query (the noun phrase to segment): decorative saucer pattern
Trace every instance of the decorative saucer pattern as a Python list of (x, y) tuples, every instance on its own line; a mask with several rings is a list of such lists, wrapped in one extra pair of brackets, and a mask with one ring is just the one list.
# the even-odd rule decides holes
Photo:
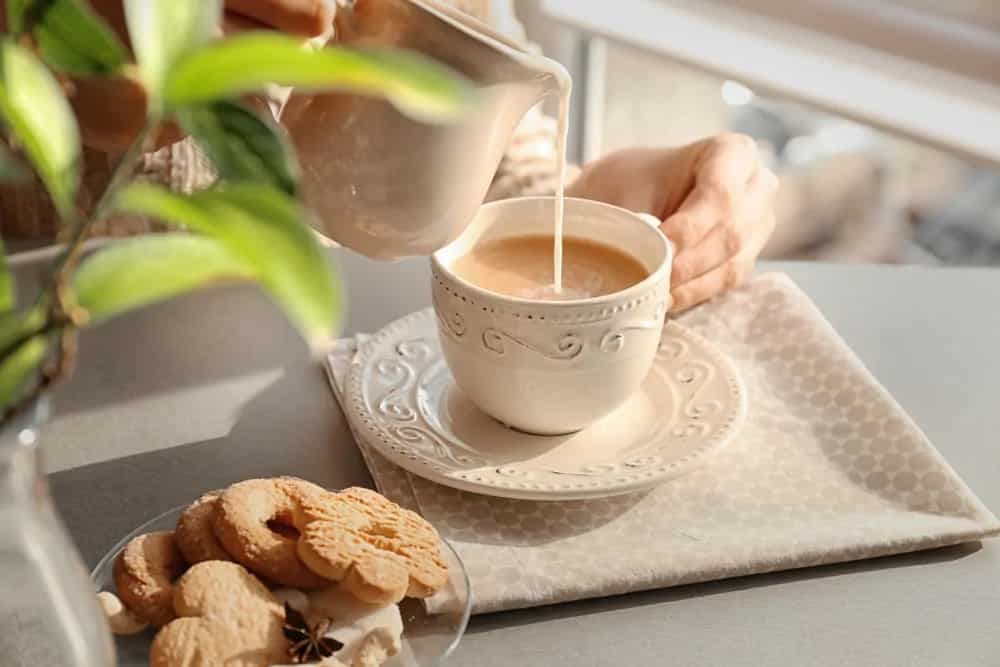
[(358, 353), (346, 384), (347, 417), (367, 443), (396, 464), (414, 473), (445, 485), (487, 495), (537, 500), (566, 500), (609, 496), (639, 491), (685, 473), (698, 466), (725, 443), (741, 423), (747, 408), (746, 391), (733, 363), (707, 341), (681, 325), (670, 322), (664, 328), (655, 365), (640, 390), (616, 411), (581, 432), (564, 436), (535, 436), (508, 429), (478, 410), (455, 386), (440, 351), (434, 313), (428, 309), (402, 318), (382, 329)]

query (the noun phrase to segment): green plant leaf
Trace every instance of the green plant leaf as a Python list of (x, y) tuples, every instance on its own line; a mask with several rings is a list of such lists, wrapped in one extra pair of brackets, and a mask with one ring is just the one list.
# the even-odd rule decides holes
[(71, 218), (74, 210), (74, 201), (80, 178), (80, 158), (81, 152), (79, 130), (69, 104), (55, 79), (45, 66), (26, 50), (6, 38), (0, 44), (0, 113), (29, 158), (49, 192), (58, 211), (64, 220)]
[(39, 334), (45, 326), (47, 317), (45, 307), (39, 303), (28, 310), (20, 313), (12, 310), (0, 313), (0, 351), (4, 351), (18, 341), (31, 335)]
[(147, 87), (154, 101), (158, 100), (168, 72), (181, 57), (199, 47), (213, 37), (221, 22), (222, 10), (222, 0), (125, 0), (125, 13), (131, 41)]
[(216, 239), (228, 252), (251, 268), (260, 284), (283, 309), (288, 317), (300, 330), (313, 348), (317, 349), (333, 335), (342, 313), (342, 300), (340, 286), (312, 230), (304, 223), (305, 215), (294, 200), (279, 190), (264, 185), (232, 183), (219, 188), (182, 196), (148, 183), (133, 183), (122, 192), (118, 200), (119, 210), (157, 218), (183, 226)]
[(0, 350), (4, 349), (19, 338), (22, 327), (20, 314), (12, 310), (8, 310), (0, 314)]
[(30, 31), (35, 40), (43, 59), (53, 68), (75, 75), (83, 76), (112, 74), (129, 61), (128, 53), (112, 30), (81, 0), (7, 0), (8, 28), (15, 35)]
[(78, 305), (89, 313), (88, 326), (96, 324), (122, 312), (165, 299), (214, 283), (252, 279), (256, 276), (251, 268), (228, 252), (221, 244), (213, 239), (184, 233), (173, 233), (121, 241), (97, 252), (82, 263), (74, 278), (73, 287)]
[(275, 123), (266, 121), (249, 109), (235, 102), (221, 101), (208, 105), (185, 108), (178, 111), (177, 117), (184, 129), (196, 139), (214, 164), (220, 176), (230, 181), (250, 181), (265, 182), (293, 195), (297, 192), (298, 165), (284, 135)]
[(0, 238), (0, 313), (6, 314), (14, 308), (15, 302), (14, 284), (7, 261), (5, 248)]
[(471, 89), (465, 80), (451, 70), (419, 54), (402, 51), (373, 50), (355, 51), (331, 46), (316, 50), (308, 50), (291, 37), (268, 33), (246, 34), (210, 44), (182, 59), (170, 73), (166, 84), (165, 98), (168, 105), (176, 107), (207, 102), (261, 89), (270, 83), (312, 90), (336, 88), (385, 97), (405, 113), (429, 121), (454, 119), (464, 111), (471, 98)]
[(16, 348), (5, 358), (0, 363), (0, 406), (7, 408), (19, 397), (25, 384), (38, 370), (48, 351), (48, 338), (42, 334), (30, 338)]
[(0, 259), (0, 314), (5, 314), (10, 312), (14, 306), (14, 283), (5, 257)]

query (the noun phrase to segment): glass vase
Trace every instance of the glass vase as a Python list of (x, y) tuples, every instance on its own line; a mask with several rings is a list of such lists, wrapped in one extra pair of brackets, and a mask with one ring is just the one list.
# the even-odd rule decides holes
[(96, 599), (95, 589), (82, 559), (56, 513), (41, 465), (38, 425), (48, 417), (49, 402), (42, 397), (0, 429), (0, 600), (0, 663), (5, 667), (21, 666), (72, 667), (110, 667), (115, 665), (114, 645), (107, 623)]

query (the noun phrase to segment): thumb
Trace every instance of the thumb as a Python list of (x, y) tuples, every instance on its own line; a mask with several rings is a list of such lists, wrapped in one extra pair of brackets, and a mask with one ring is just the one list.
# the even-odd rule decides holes
[(332, 26), (336, 9), (335, 0), (226, 0), (225, 5), (227, 12), (231, 12), (281, 31), (307, 37), (315, 37), (329, 33)]

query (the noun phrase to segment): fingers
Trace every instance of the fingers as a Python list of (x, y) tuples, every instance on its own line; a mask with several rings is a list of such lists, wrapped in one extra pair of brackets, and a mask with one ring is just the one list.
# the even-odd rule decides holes
[(711, 229), (701, 242), (677, 253), (672, 271), (672, 286), (681, 285), (708, 272), (738, 254), (760, 234), (770, 235), (770, 231), (762, 223), (771, 209), (778, 179), (768, 170), (759, 167), (747, 184), (746, 190), (739, 203), (739, 209)]
[(774, 227), (775, 219), (773, 213), (768, 213), (759, 226), (759, 233), (755, 234), (750, 242), (736, 255), (715, 268), (672, 290), (673, 302), (671, 308), (671, 312), (681, 312), (701, 303), (719, 294), (742, 284), (752, 272), (756, 259)]
[(677, 212), (666, 219), (661, 227), (664, 234), (672, 241), (679, 252), (696, 245), (723, 219), (723, 202), (720, 202), (720, 193), (711, 191), (701, 186), (696, 186)]
[(716, 295), (741, 284), (745, 279), (751, 268), (740, 262), (734, 258), (713, 270), (677, 288), (672, 291), (673, 302), (671, 308), (671, 312), (681, 312), (701, 303)]
[(661, 228), (677, 247), (671, 279), (674, 311), (685, 310), (743, 282), (753, 269), (754, 262), (773, 231), (775, 223), (773, 205), (777, 187), (777, 177), (760, 163), (755, 142), (749, 137), (732, 134), (709, 139), (694, 164), (695, 186), (674, 215), (667, 219)]
[(273, 27), (284, 32), (312, 37), (321, 35), (327, 31), (333, 22), (335, 10), (334, 0), (226, 0), (225, 5), (227, 10)]
[(270, 29), (268, 25), (257, 20), (234, 12), (226, 12), (223, 17), (221, 31), (221, 36), (234, 36), (243, 32), (252, 31), (265, 30)]
[(671, 271), (671, 285), (675, 287), (686, 283), (704, 274), (738, 254), (747, 243), (753, 226), (752, 223), (729, 221), (714, 227), (703, 240), (695, 246), (678, 253)]
[(680, 252), (699, 243), (720, 223), (733, 217), (749, 181), (758, 167), (757, 147), (754, 141), (745, 135), (727, 134), (707, 140), (693, 167), (696, 176), (694, 187), (674, 214), (667, 217), (661, 229), (675, 245)]
[(756, 142), (750, 136), (730, 133), (714, 137), (709, 141), (697, 170), (699, 184), (727, 189), (747, 183), (757, 170), (759, 162)]

